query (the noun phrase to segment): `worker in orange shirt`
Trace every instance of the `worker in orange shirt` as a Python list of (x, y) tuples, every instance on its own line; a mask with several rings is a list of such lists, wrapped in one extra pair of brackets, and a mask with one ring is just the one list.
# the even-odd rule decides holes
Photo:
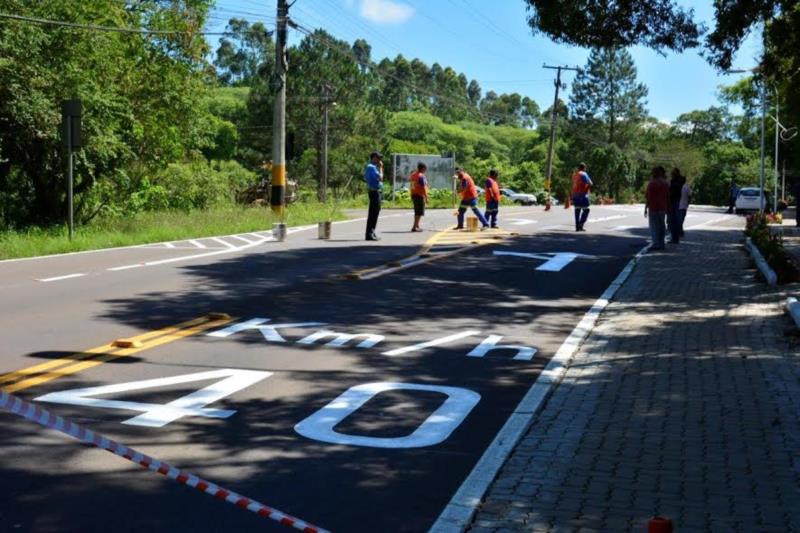
[(456, 190), (461, 196), (461, 202), (458, 211), (458, 221), (456, 229), (464, 229), (464, 215), (467, 209), (470, 208), (482, 224), (482, 229), (488, 228), (488, 222), (484, 216), (477, 207), (478, 203), (478, 191), (473, 179), (470, 175), (465, 172), (463, 168), (459, 168), (456, 172)]
[(498, 180), (498, 171), (495, 169), (491, 169), (485, 183), (485, 188), (484, 186), (486, 204), (485, 217), (490, 224), (490, 228), (498, 228), (497, 220), (501, 195)]
[(586, 165), (581, 163), (572, 177), (572, 193), (571, 197), (574, 207), (574, 211), (576, 231), (585, 231), (584, 226), (588, 218), (590, 210), (590, 204), (589, 193), (593, 184), (591, 179), (586, 171)]
[(412, 172), (409, 178), (410, 184), (410, 192), (414, 210), (414, 221), (410, 232), (419, 232), (423, 231), (420, 225), (421, 219), (424, 215), (425, 211), (425, 206), (428, 200), (428, 185), (426, 176), (427, 166), (423, 163), (419, 161), (416, 171)]

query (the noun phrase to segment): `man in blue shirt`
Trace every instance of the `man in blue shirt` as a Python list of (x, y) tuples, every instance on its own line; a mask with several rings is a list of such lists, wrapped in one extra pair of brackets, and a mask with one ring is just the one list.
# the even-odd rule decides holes
[(366, 166), (364, 179), (368, 187), (369, 203), (366, 230), (366, 241), (376, 241), (380, 240), (375, 231), (381, 207), (381, 194), (383, 175), (383, 168), (382, 155), (378, 152), (372, 152), (370, 156), (370, 163)]

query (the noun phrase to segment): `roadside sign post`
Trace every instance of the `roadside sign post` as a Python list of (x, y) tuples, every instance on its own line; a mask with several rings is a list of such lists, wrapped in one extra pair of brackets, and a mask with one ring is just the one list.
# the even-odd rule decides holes
[(82, 145), (81, 132), (82, 100), (78, 99), (66, 100), (62, 102), (62, 134), (64, 146), (67, 151), (67, 195), (69, 239), (72, 240), (74, 236), (74, 216), (73, 193), (74, 186), (73, 173), (73, 156), (74, 150)]

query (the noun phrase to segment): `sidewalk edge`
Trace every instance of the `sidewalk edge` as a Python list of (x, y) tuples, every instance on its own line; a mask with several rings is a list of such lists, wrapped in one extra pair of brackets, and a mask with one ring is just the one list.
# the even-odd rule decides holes
[(758, 248), (748, 236), (746, 239), (746, 247), (755, 261), (757, 267), (764, 276), (766, 278), (767, 284), (773, 286), (777, 284), (777, 274), (768, 264)]
[(638, 262), (651, 246), (647, 245), (633, 257), (582, 318), (548, 363), (537, 380), (535, 381), (479, 460), (471, 472), (458, 489), (430, 529), (429, 533), (453, 533), (463, 531), (470, 523), (488, 488), (495, 478), (508, 457), (529, 427), (534, 417), (555, 386), (560, 382), (571, 360), (594, 328), (599, 317), (619, 289), (629, 277)]

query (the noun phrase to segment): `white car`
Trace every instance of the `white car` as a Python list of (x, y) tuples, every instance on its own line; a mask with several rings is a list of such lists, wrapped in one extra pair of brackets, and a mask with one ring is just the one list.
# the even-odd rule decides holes
[(739, 192), (735, 201), (735, 213), (741, 213), (749, 211), (757, 211), (767, 206), (766, 199), (759, 188), (755, 187), (747, 187), (739, 190)]
[(502, 195), (515, 203), (523, 205), (537, 205), (537, 200), (535, 195), (523, 193), (518, 193), (508, 188), (504, 188), (500, 190)]

